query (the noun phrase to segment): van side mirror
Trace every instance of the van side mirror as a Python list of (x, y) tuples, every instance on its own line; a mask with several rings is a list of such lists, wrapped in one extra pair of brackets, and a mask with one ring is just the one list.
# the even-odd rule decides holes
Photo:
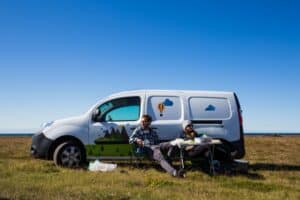
[(96, 122), (99, 122), (100, 121), (99, 117), (101, 114), (100, 110), (99, 109), (95, 109), (92, 113), (92, 120)]

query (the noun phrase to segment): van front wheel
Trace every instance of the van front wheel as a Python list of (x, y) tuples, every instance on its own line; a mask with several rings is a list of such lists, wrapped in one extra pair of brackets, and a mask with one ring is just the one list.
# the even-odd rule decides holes
[(83, 163), (84, 157), (83, 152), (79, 145), (75, 142), (71, 141), (66, 141), (68, 142), (63, 142), (62, 144), (58, 145), (54, 152), (53, 159), (56, 165), (58, 166), (74, 168), (78, 167)]

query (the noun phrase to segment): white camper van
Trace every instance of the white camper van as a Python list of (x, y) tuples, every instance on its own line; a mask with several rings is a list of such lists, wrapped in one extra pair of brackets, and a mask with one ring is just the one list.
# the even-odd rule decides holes
[(241, 108), (236, 94), (232, 92), (194, 91), (160, 90), (140, 90), (136, 91), (128, 91), (115, 94), (101, 100), (92, 107), (84, 114), (80, 116), (45, 123), (40, 131), (32, 137), (31, 155), (41, 158), (53, 159), (56, 164), (71, 167), (80, 165), (87, 159), (133, 159), (132, 146), (127, 142), (133, 131), (139, 124), (143, 114), (148, 114), (153, 118), (152, 126), (158, 133), (160, 141), (167, 141), (177, 138), (182, 132), (182, 122), (185, 120), (191, 120), (197, 133), (203, 133), (213, 138), (219, 139), (223, 142), (218, 149), (222, 153), (230, 155), (234, 158), (242, 158), (245, 153)]

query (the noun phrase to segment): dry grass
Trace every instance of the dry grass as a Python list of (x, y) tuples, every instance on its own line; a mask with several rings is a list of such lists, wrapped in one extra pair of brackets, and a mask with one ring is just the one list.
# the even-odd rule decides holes
[(129, 166), (119, 166), (117, 170), (109, 173), (91, 172), (84, 170), (77, 170), (58, 168), (50, 161), (40, 160), (34, 159), (29, 156), (29, 147), (32, 139), (28, 137), (0, 137), (0, 198), (13, 199), (222, 199), (230, 200), (239, 199), (262, 199), (266, 200), (283, 199), (300, 199), (300, 137), (296, 136), (288, 137), (258, 137), (246, 137), (246, 148), (247, 154), (246, 159), (250, 161), (250, 167), (249, 174), (241, 174), (232, 176), (220, 175), (212, 177), (201, 171), (190, 171), (186, 179), (179, 179), (173, 178), (165, 173), (154, 168), (142, 169)]

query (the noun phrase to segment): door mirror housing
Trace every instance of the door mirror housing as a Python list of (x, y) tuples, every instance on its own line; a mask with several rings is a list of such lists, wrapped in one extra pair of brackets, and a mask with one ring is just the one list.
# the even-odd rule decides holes
[(96, 122), (100, 122), (100, 118), (99, 118), (101, 114), (100, 110), (98, 108), (94, 110), (92, 114), (92, 120)]

